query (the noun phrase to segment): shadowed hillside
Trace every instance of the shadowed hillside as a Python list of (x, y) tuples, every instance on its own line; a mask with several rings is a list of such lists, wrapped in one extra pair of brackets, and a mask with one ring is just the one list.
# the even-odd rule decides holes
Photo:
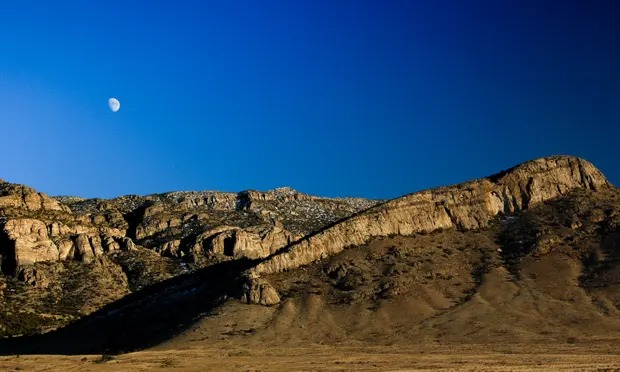
[[(265, 257), (233, 257), (154, 281), (143, 280), (132, 292), (62, 328), (38, 335), (0, 340), (0, 351), (5, 354), (48, 353), (63, 354), (116, 353), (148, 348), (183, 348), (223, 342), (238, 345), (370, 344), (383, 345), (435, 342), (482, 343), (505, 342), (535, 343), (551, 341), (572, 343), (617, 340), (620, 335), (619, 253), (620, 245), (620, 194), (592, 165), (577, 158), (555, 157), (526, 163), (489, 178), (404, 196), (357, 213), (286, 244)], [(136, 270), (130, 281), (136, 284), (144, 271)], [(122, 251), (104, 256), (132, 255), (133, 250)], [(252, 242), (237, 239), (236, 243), (250, 248)]]

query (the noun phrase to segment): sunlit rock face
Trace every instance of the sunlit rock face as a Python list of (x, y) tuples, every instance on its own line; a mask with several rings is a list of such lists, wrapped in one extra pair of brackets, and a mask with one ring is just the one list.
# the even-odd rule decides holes
[(289, 188), (281, 188), (264, 192), (249, 190), (236, 193), (210, 191), (196, 192), (175, 192), (144, 196), (129, 195), (113, 199), (87, 199), (76, 197), (50, 197), (28, 187), (1, 181), (0, 186), (0, 254), (2, 258), (2, 272), (13, 276), (20, 268), (40, 262), (55, 262), (69, 260), (90, 263), (99, 257), (118, 250), (149, 249), (163, 256), (176, 258), (191, 264), (202, 266), (223, 260), (265, 257), (311, 232), (374, 205), (378, 202), (359, 198), (324, 198), (307, 195)]
[(609, 183), (601, 172), (590, 163), (580, 158), (564, 156), (556, 156), (530, 161), (493, 176), (456, 185), (417, 192), (383, 203), (324, 230), (303, 239), (265, 261), (251, 271), (253, 275), (276, 272), (291, 269), (337, 253), (348, 247), (361, 245), (378, 236), (403, 235), (431, 232), (440, 229), (455, 228), (461, 230), (477, 229), (488, 226), (493, 217), (501, 213), (507, 214), (522, 210), (543, 202), (563, 195), (576, 188), (582, 188), (595, 191), (609, 186)]
[[(168, 193), (144, 196), (130, 195), (108, 200), (73, 197), (49, 197), (25, 186), (0, 181), (0, 287), (4, 302), (0, 314), (5, 319), (31, 319), (30, 323), (14, 322), (0, 326), (0, 336), (39, 332), (66, 324), (122, 297), (175, 277), (182, 283), (189, 278), (203, 284), (201, 274), (222, 271), (227, 279), (216, 278), (213, 282), (230, 287), (224, 295), (247, 303), (274, 306), (288, 301), (289, 291), (278, 281), (289, 274), (293, 287), (297, 274), (306, 275), (307, 265), (327, 263), (322, 273), (346, 290), (366, 281), (365, 271), (359, 271), (341, 256), (364, 250), (365, 244), (382, 240), (432, 238), (436, 236), (485, 236), (491, 247), (499, 232), (496, 222), (517, 221), (521, 211), (532, 213), (559, 203), (578, 203), (574, 213), (561, 213), (561, 232), (597, 229), (596, 233), (616, 234), (619, 225), (613, 199), (617, 191), (593, 165), (579, 158), (561, 156), (534, 160), (489, 177), (451, 186), (417, 192), (385, 202), (354, 198), (319, 198), (285, 188), (262, 192), (253, 190), (231, 193), (209, 191)], [(392, 273), (402, 273), (404, 255), (385, 259), (395, 261), (394, 270), (382, 271), (381, 255), (371, 251), (371, 264), (365, 255), (356, 258), (361, 267), (374, 268), (386, 279), (379, 289), (367, 287), (371, 296), (395, 296), (408, 290), (408, 286), (391, 279)], [(551, 224), (543, 225), (525, 249), (543, 255), (557, 248), (558, 236), (549, 233)], [(506, 258), (507, 270), (511, 269), (510, 255), (520, 249), (521, 233), (532, 233), (525, 225), (513, 234), (504, 252), (494, 247), (485, 254), (498, 260)], [(597, 263), (616, 248), (617, 240), (603, 240), (601, 251), (583, 256)], [(463, 250), (453, 256), (475, 261), (484, 259), (462, 246)], [(473, 266), (463, 268), (462, 282), (473, 286), (476, 279), (470, 275)], [(448, 268), (439, 267), (428, 276), (446, 278)], [(441, 254), (425, 258), (441, 267)], [(579, 242), (569, 249), (585, 249), (593, 246)], [(597, 201), (598, 207), (589, 209), (588, 201)], [(276, 274), (297, 267), (299, 271)], [(446, 230), (436, 234), (420, 235), (440, 230)], [(389, 248), (383, 254), (391, 255)]]
[(146, 196), (126, 196), (109, 200), (70, 198), (51, 198), (28, 187), (0, 182), (0, 209), (4, 217), (0, 221), (0, 250), (3, 273), (13, 273), (20, 267), (48, 261), (76, 260), (88, 263), (110, 252), (145, 247), (165, 256), (176, 257), (201, 266), (216, 261), (244, 258), (270, 258), (254, 269), (253, 273), (274, 272), (297, 267), (338, 252), (349, 246), (361, 245), (376, 236), (407, 235), (451, 228), (466, 230), (485, 227), (497, 213), (509, 214), (560, 196), (576, 188), (595, 190), (608, 186), (608, 181), (591, 163), (575, 157), (559, 156), (533, 160), (493, 176), (457, 185), (413, 193), (384, 203), (355, 198), (335, 199), (313, 197), (288, 188), (281, 188), (265, 192), (250, 190), (237, 193), (205, 192), (178, 192)]

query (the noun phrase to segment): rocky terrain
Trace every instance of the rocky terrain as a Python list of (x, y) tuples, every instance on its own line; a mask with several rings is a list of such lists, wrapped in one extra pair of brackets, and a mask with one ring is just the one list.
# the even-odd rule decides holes
[(25, 187), (3, 183), (1, 196), (2, 312), (4, 336), (13, 336), (0, 341), (0, 351), (7, 353), (119, 353), (152, 347), (160, 351), (209, 345), (288, 346), (319, 345), (406, 345), (436, 343), (480, 344), (507, 343), (613, 343), (620, 339), (620, 192), (591, 164), (579, 158), (560, 156), (527, 162), (492, 176), (457, 185), (422, 191), (384, 202), (350, 199), (315, 198), (285, 188), (266, 192), (245, 191), (237, 194), (205, 192), (120, 197), (112, 200), (85, 200), (77, 198), (50, 198)]
[(0, 258), (2, 274), (0, 278), (0, 299), (4, 304), (0, 309), (0, 334), (4, 336), (41, 333), (68, 323), (130, 293), (160, 281), (226, 260), (263, 257), (313, 231), (375, 204), (376, 201), (355, 198), (333, 199), (308, 196), (287, 187), (264, 192), (250, 190), (237, 193), (207, 192), (181, 192), (144, 196), (126, 196), (108, 200), (71, 197), (50, 197), (28, 187), (0, 181)]

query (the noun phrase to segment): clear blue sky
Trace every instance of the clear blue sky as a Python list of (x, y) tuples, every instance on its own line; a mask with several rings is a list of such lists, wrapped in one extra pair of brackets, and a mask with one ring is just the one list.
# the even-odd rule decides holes
[[(467, 0), (347, 1), (342, 0), (272, 1), (23, 1), (0, 2), (0, 179), (27, 184), (49, 194), (109, 197), (132, 193), (144, 194), (176, 190), (213, 190), (234, 191), (289, 186), (314, 195), (388, 198), (430, 187), (451, 184), (491, 174), (526, 160), (554, 154), (578, 155), (592, 161), (616, 184), (620, 183), (620, 1)], [(115, 114), (107, 107), (108, 97), (118, 97), (122, 108)]]

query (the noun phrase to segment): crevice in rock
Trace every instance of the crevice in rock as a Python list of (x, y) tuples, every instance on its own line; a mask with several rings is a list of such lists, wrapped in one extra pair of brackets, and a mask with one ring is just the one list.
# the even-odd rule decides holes
[(128, 226), (126, 234), (126, 238), (127, 237), (135, 241), (136, 241), (136, 233), (137, 227), (143, 220), (145, 211), (151, 203), (145, 203), (130, 212), (123, 215), (124, 220), (127, 222)]
[(453, 225), (458, 229), (462, 228), (461, 227), (456, 217), (451, 211), (445, 203), (442, 206), (444, 210), (450, 219)]
[(529, 178), (525, 187), (525, 190), (521, 192), (522, 204), (522, 210), (525, 210), (529, 208), (532, 194), (533, 194), (532, 189), (532, 188), (534, 181), (534, 177), (529, 177)]
[(3, 273), (8, 276), (12, 276), (16, 274), (17, 267), (15, 247), (15, 242), (8, 237), (4, 231), (4, 223), (0, 227), (0, 268)]
[(229, 256), (234, 256), (235, 238), (234, 234), (233, 236), (228, 237), (224, 238), (223, 244), (224, 246), (224, 255)]

